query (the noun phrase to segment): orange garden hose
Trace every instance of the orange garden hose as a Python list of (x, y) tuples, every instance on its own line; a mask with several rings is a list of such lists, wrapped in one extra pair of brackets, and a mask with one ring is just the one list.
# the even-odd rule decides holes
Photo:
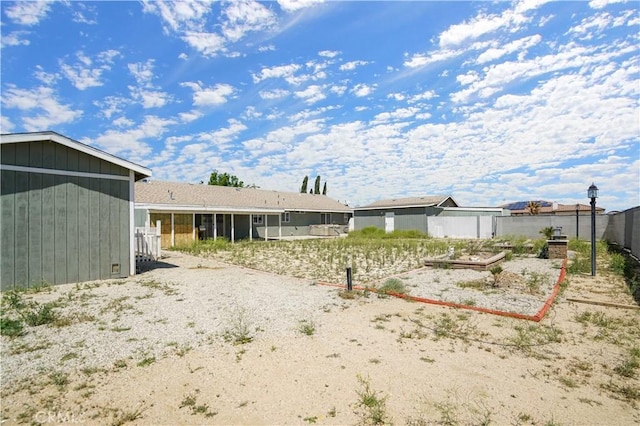
[[(566, 273), (566, 267), (567, 259), (565, 258), (562, 264), (559, 276), (550, 295), (545, 302), (541, 309), (534, 315), (528, 315), (511, 312), (503, 311), (451, 302), (425, 298), (412, 296), (401, 293), (387, 292), (383, 293), (395, 297), (418, 302), (470, 310), (502, 316), (533, 321), (538, 322), (542, 320), (552, 305), (559, 291), (561, 285), (564, 280)], [(345, 285), (322, 282), (318, 282), (319, 285), (329, 286), (341, 288), (346, 288)], [(364, 290), (377, 292), (376, 288), (371, 288), (358, 286), (354, 286), (353, 289), (358, 290)]]

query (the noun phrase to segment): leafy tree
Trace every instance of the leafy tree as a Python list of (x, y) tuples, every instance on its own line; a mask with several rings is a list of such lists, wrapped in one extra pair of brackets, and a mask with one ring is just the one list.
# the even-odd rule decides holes
[(326, 180), (323, 187), (322, 195), (326, 195), (327, 193), (327, 185)]
[(303, 180), (302, 185), (300, 191), (301, 193), (305, 193), (307, 192), (308, 180), (308, 176), (305, 176)]
[(314, 193), (316, 194), (320, 194), (320, 185), (321, 177), (318, 175), (316, 178), (314, 188)]
[(234, 175), (230, 175), (228, 172), (223, 173), (219, 173), (216, 169), (211, 174), (208, 185), (222, 186), (239, 187), (243, 187), (245, 186), (243, 181), (240, 181), (238, 177)]

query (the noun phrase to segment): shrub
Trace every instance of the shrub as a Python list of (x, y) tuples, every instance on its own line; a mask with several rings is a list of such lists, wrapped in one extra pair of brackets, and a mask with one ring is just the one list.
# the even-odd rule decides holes
[(23, 325), (21, 321), (2, 317), (0, 320), (0, 335), (11, 337), (17, 337), (23, 334)]
[(567, 268), (567, 272), (570, 274), (582, 274), (591, 272), (591, 267), (590, 258), (577, 255), (575, 259), (571, 262)]
[(377, 239), (425, 239), (429, 237), (422, 232), (417, 230), (395, 230), (389, 233), (385, 232), (384, 230), (376, 227), (370, 226), (358, 231), (352, 231), (347, 235), (352, 238)]
[(618, 253), (610, 253), (609, 264), (609, 270), (613, 272), (613, 273), (617, 275), (624, 276), (626, 268), (626, 259), (622, 254)]
[(550, 227), (545, 227), (540, 230), (540, 234), (544, 235), (547, 240), (553, 239), (552, 238), (554, 234), (554, 227), (548, 226)]
[(202, 253), (207, 253), (211, 252), (215, 253), (221, 251), (229, 250), (231, 247), (230, 241), (222, 237), (218, 237), (216, 240), (212, 239), (201, 240), (195, 241), (190, 244), (177, 246), (170, 249), (172, 250), (189, 253), (189, 254), (198, 255)]
[(490, 268), (490, 272), (492, 275), (494, 280), (494, 284), (493, 282), (494, 287), (498, 287), (499, 279), (500, 274), (503, 272), (503, 268), (499, 265), (494, 266)]
[(31, 326), (36, 326), (53, 323), (57, 319), (57, 315), (53, 308), (52, 304), (48, 303), (43, 305), (34, 305), (32, 309), (24, 314), (24, 319), (27, 324)]
[(396, 293), (403, 294), (407, 293), (406, 287), (400, 279), (396, 278), (388, 278), (378, 290), (379, 292), (384, 294), (389, 293)]
[(298, 331), (303, 334), (309, 336), (314, 334), (316, 330), (316, 328), (315, 323), (311, 320), (304, 319), (299, 321), (298, 327)]
[(351, 231), (348, 235), (349, 238), (384, 238), (385, 234), (386, 234), (384, 230), (376, 227), (370, 226), (371, 227), (366, 227), (361, 230)]

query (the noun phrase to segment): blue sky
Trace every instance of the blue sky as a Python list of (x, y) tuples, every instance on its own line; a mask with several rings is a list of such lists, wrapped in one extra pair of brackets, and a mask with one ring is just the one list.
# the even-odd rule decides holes
[(305, 175), (327, 181), (329, 196), (357, 207), (384, 198), (448, 194), (464, 206), (494, 206), (518, 200), (542, 199), (566, 204), (587, 203), (586, 190), (593, 181), (600, 189), (599, 205), (611, 211), (640, 205), (640, 3), (636, 1), (547, 2), (543, 1), (503, 2), (358, 2), (283, 0), (276, 2), (235, 1), (231, 2), (34, 2), (1, 1), (1, 133), (52, 130), (153, 169), (153, 179), (193, 182), (207, 181), (212, 169), (231, 173), (264, 189), (297, 191)]

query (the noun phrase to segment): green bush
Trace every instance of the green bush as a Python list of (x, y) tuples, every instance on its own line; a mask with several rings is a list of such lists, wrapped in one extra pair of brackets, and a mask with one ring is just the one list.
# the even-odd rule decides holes
[(186, 245), (182, 245), (171, 248), (173, 250), (187, 253), (195, 255), (198, 255), (202, 253), (214, 252), (229, 250), (231, 247), (231, 243), (225, 238), (220, 237), (215, 240), (214, 239), (198, 240)]
[(407, 293), (406, 287), (400, 279), (396, 278), (389, 278), (384, 282), (382, 286), (378, 289), (379, 293), (394, 293), (403, 294)]
[(0, 335), (11, 337), (17, 337), (23, 334), (23, 325), (21, 321), (2, 317), (0, 320)]
[(356, 231), (351, 231), (348, 235), (348, 237), (353, 238), (376, 239), (425, 239), (429, 237), (425, 234), (417, 230), (395, 230), (389, 233), (386, 232), (382, 229), (372, 226)]
[(549, 227), (545, 227), (540, 230), (540, 234), (544, 235), (547, 240), (553, 239), (552, 238), (554, 234), (554, 227), (550, 226)]
[(617, 275), (624, 276), (626, 268), (626, 260), (623, 254), (613, 252), (615, 253), (610, 253), (609, 264), (609, 270)]
[(366, 227), (362, 229), (349, 232), (348, 238), (384, 238), (386, 234), (384, 230), (373, 226), (369, 226), (371, 227)]
[(590, 273), (591, 269), (590, 257), (585, 257), (577, 255), (575, 259), (568, 265), (567, 270), (568, 274), (581, 274)]
[(31, 310), (24, 313), (24, 319), (26, 323), (30, 326), (37, 326), (52, 323), (57, 319), (57, 315), (53, 308), (52, 304), (47, 303), (43, 305), (34, 305)]
[(417, 230), (395, 230), (387, 235), (386, 233), (386, 238), (409, 239), (423, 239), (429, 237), (425, 234)]

